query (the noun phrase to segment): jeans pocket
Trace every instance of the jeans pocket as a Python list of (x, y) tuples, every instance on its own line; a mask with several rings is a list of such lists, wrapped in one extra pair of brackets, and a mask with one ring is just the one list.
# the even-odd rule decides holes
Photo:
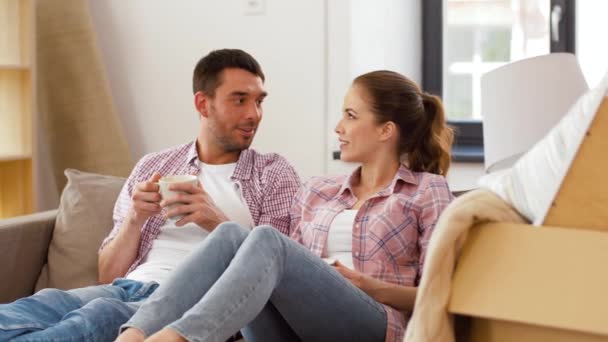
[(122, 288), (125, 292), (127, 296), (126, 302), (136, 302), (147, 298), (155, 291), (159, 284), (155, 282), (144, 282), (133, 280), (121, 278), (115, 280), (111, 285)]

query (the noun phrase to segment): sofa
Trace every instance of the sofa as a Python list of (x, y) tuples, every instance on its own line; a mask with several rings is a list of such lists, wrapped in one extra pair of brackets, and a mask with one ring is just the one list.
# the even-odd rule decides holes
[(47, 287), (69, 289), (97, 284), (97, 251), (102, 241), (109, 233), (113, 226), (112, 214), (114, 203), (126, 179), (121, 177), (102, 175), (66, 169), (67, 183), (62, 193), (58, 209), (8, 219), (0, 220), (0, 280), (0, 303), (6, 303), (34, 293), (39, 290)]

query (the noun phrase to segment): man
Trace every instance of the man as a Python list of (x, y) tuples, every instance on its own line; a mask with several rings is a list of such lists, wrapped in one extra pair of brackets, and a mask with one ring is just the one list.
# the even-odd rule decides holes
[[(251, 227), (264, 224), (271, 225), (286, 234), (289, 230), (289, 206), (300, 184), (297, 174), (285, 159), (275, 154), (261, 154), (249, 148), (262, 117), (262, 103), (267, 94), (263, 87), (264, 75), (257, 61), (244, 51), (224, 49), (212, 52), (200, 60), (194, 70), (193, 82), (194, 102), (200, 118), (200, 127), (196, 141), (145, 156), (138, 162), (124, 186), (117, 200), (114, 211), (114, 227), (99, 249), (99, 280), (103, 285), (65, 291), (45, 289), (30, 297), (0, 306), (0, 340), (28, 341), (33, 340), (56, 340), (111, 341), (116, 337), (119, 327), (131, 317), (143, 301), (150, 295), (185, 256), (221, 222), (231, 220)], [(199, 176), (199, 185), (173, 184), (170, 189), (181, 193), (172, 197), (161, 199), (157, 182), (163, 175), (192, 174)], [(181, 215), (179, 220), (166, 219)]]

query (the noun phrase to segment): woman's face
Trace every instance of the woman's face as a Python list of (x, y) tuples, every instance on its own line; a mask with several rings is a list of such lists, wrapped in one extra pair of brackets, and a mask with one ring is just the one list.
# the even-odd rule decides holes
[(347, 162), (364, 162), (370, 160), (370, 158), (379, 152), (379, 148), (382, 143), (380, 139), (382, 124), (378, 124), (375, 119), (375, 115), (372, 111), (366, 99), (367, 95), (362, 87), (355, 84), (348, 91), (345, 97), (342, 112), (342, 117), (335, 128), (340, 144), (341, 160)]

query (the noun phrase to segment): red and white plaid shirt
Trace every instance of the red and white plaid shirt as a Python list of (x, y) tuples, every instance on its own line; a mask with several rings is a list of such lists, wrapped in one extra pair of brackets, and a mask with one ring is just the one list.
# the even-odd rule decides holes
[[(352, 235), (353, 242), (352, 247), (353, 264), (356, 270), (365, 274), (384, 281), (405, 286), (417, 286), (420, 277), (425, 254), (431, 234), (440, 214), (453, 198), (445, 178), (434, 174), (411, 171), (403, 164), (399, 169), (390, 185), (365, 201), (356, 214)], [(330, 226), (337, 214), (346, 209), (352, 208), (357, 201), (351, 186), (360, 175), (360, 169), (358, 169), (349, 176), (318, 177), (310, 179), (297, 194), (291, 212), (291, 237), (302, 244), (321, 257), (326, 245)], [(387, 315), (387, 323), (386, 340), (391, 342), (402, 341), (406, 325), (406, 314), (384, 304)]]
[[(261, 154), (252, 149), (242, 151), (231, 179), (241, 184), (243, 195), (247, 204), (255, 225), (270, 225), (285, 234), (289, 234), (290, 224), (289, 210), (295, 194), (300, 187), (300, 179), (292, 166), (282, 157), (277, 154)], [(185, 174), (197, 175), (201, 172), (195, 141), (159, 152), (146, 155), (137, 163), (122, 189), (114, 207), (114, 226), (108, 237), (101, 243), (100, 251), (117, 235), (132, 205), (132, 195), (135, 185), (140, 182), (147, 181), (156, 171), (163, 176)], [(127, 273), (131, 272), (139, 265), (150, 250), (152, 243), (160, 233), (160, 228), (166, 221), (160, 213), (148, 219), (142, 227), (138, 255)]]

